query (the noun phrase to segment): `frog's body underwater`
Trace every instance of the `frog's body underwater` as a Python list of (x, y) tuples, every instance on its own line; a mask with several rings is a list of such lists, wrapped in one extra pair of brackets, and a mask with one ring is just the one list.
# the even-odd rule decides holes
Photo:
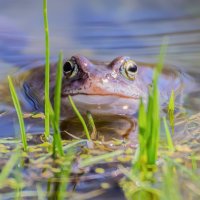
[[(61, 128), (68, 131), (72, 134), (76, 134), (76, 132), (82, 132), (81, 127), (68, 101), (68, 95), (71, 95), (80, 112), (85, 115), (88, 110), (93, 116), (97, 126), (97, 131), (101, 132), (113, 137), (116, 135), (125, 136), (130, 136), (135, 129), (135, 123), (133, 117), (137, 112), (140, 99), (142, 97), (145, 103), (147, 100), (149, 88), (151, 86), (153, 70), (155, 65), (146, 63), (136, 62), (130, 58), (125, 56), (118, 57), (110, 62), (103, 62), (90, 60), (83, 56), (77, 55), (63, 61), (63, 71), (61, 95)], [(44, 97), (44, 66), (39, 66), (12, 77), (22, 105), (23, 112), (32, 112), (43, 111)], [(184, 82), (180, 72), (174, 69), (165, 68), (163, 71), (159, 80), (159, 86), (161, 105), (167, 104), (172, 90), (174, 90), (177, 97), (177, 101), (181, 100), (182, 93), (184, 86)], [(56, 70), (57, 63), (51, 64), (50, 81), (50, 98), (53, 105)], [(11, 98), (6, 99), (7, 96), (10, 96), (8, 86), (1, 84), (0, 87), (0, 93), (4, 94), (0, 96), (0, 102), (6, 102), (7, 105), (12, 105), (12, 101)]]

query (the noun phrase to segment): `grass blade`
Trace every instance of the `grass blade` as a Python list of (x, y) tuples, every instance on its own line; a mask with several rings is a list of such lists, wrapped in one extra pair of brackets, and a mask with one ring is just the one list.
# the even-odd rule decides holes
[(20, 155), (18, 151), (16, 153), (12, 154), (11, 158), (8, 161), (1, 171), (0, 176), (0, 188), (2, 187), (5, 182), (5, 181), (9, 175), (12, 171), (15, 166), (18, 162), (20, 157)]
[(168, 147), (170, 151), (174, 151), (175, 150), (172, 140), (171, 136), (167, 123), (165, 116), (163, 119), (165, 131), (166, 133), (168, 145)]
[(174, 118), (175, 104), (175, 97), (174, 90), (172, 90), (168, 106), (168, 113), (170, 124), (172, 130), (172, 134), (174, 134)]
[(65, 161), (63, 163), (61, 167), (61, 174), (60, 172), (59, 177), (61, 177), (61, 179), (58, 190), (57, 196), (59, 200), (62, 200), (67, 198), (67, 194), (68, 194), (66, 190), (70, 179), (70, 175), (72, 167), (72, 162), (75, 157), (75, 156), (74, 152), (69, 151), (65, 157)]
[(60, 108), (61, 96), (61, 92), (62, 76), (62, 69), (63, 59), (63, 55), (62, 51), (60, 51), (59, 55), (58, 66), (57, 64), (56, 80), (55, 92), (54, 99), (54, 107), (55, 119), (54, 119), (56, 124), (59, 124), (60, 122)]
[(153, 102), (153, 111), (151, 117), (151, 124), (152, 122), (151, 129), (151, 134), (148, 141), (147, 151), (148, 159), (148, 164), (153, 165), (154, 165), (157, 159), (157, 155), (159, 143), (160, 126), (160, 122), (159, 101), (158, 89), (156, 85), (154, 89), (153, 87), (153, 99), (155, 99), (151, 102)]
[(69, 94), (68, 98), (71, 105), (74, 111), (82, 124), (82, 125), (84, 129), (84, 131), (88, 140), (91, 140), (89, 132), (86, 124), (85, 121), (80, 113), (77, 108), (71, 96)]
[(167, 45), (162, 45), (161, 48), (156, 68), (154, 69), (153, 80), (152, 88), (149, 89), (149, 94), (147, 107), (147, 111), (145, 111), (145, 108), (143, 103), (141, 99), (139, 110), (139, 116), (138, 120), (139, 132), (138, 138), (139, 142), (139, 155), (135, 163), (133, 161), (133, 165), (135, 164), (132, 169), (136, 169), (138, 168), (143, 170), (144, 172), (147, 168), (147, 166), (151, 166), (155, 165), (157, 158), (158, 148), (159, 144), (160, 128), (160, 107), (159, 100), (158, 83), (158, 79), (163, 67), (164, 62), (164, 58), (166, 50)]
[(50, 55), (49, 38), (48, 20), (47, 9), (47, 0), (43, 0), (43, 13), (44, 21), (45, 39), (45, 59), (46, 57), (45, 64), (45, 137), (48, 138), (50, 133), (50, 120), (49, 122), (50, 115), (49, 117), (50, 113), (49, 107), (50, 109), (49, 102), (49, 91), (50, 73)]
[(90, 113), (88, 110), (86, 114), (89, 124), (90, 128), (92, 129), (92, 133), (91, 136), (92, 140), (98, 140), (98, 133), (95, 125), (94, 120), (91, 113)]
[(27, 146), (28, 148), (26, 134), (25, 130), (25, 126), (24, 122), (23, 115), (17, 94), (14, 87), (12, 80), (10, 76), (8, 76), (8, 78), (9, 86), (13, 102), (17, 113), (20, 129), (21, 138), (23, 146), (24, 151), (27, 151)]
[(60, 123), (60, 111), (61, 93), (62, 73), (62, 65), (63, 55), (61, 51), (59, 54), (58, 66), (57, 64), (56, 79), (55, 91), (54, 100), (54, 112), (53, 110), (50, 102), (49, 101), (50, 111), (50, 118), (54, 132), (53, 139), (54, 137), (53, 144), (53, 153), (55, 156), (56, 152), (56, 148), (57, 149), (60, 156), (63, 156), (64, 154), (64, 152), (62, 146), (62, 142), (61, 138), (59, 125)]
[(53, 155), (55, 156), (58, 150), (58, 154), (61, 156), (65, 155), (64, 154), (64, 151), (63, 150), (61, 137), (59, 128), (59, 124), (56, 123), (55, 118), (55, 114), (52, 107), (50, 101), (49, 103), (50, 109), (49, 107), (50, 113), (50, 120), (54, 131), (53, 138)]
[(153, 164), (154, 165), (157, 159), (157, 155), (159, 143), (160, 127), (160, 107), (159, 100), (158, 83), (158, 79), (163, 67), (164, 63), (165, 56), (167, 48), (167, 45), (162, 45), (161, 47), (160, 54), (158, 58), (158, 62), (156, 67), (154, 71), (153, 80), (153, 86), (151, 90), (150, 90), (148, 106), (148, 110), (147, 119), (149, 127), (147, 125), (148, 135), (147, 146), (147, 150), (148, 164), (152, 165)]
[(139, 111), (138, 121), (139, 127), (138, 140), (140, 145), (139, 148), (139, 153), (137, 159), (136, 157), (136, 161), (137, 161), (132, 169), (134, 174), (134, 169), (141, 169), (143, 165), (145, 165), (147, 163), (147, 159), (146, 144), (146, 137), (145, 139), (146, 133), (146, 113), (144, 104), (142, 100), (142, 99), (140, 100)]
[(88, 158), (84, 160), (80, 163), (80, 167), (82, 168), (93, 164), (98, 163), (101, 161), (103, 161), (103, 160), (112, 158), (116, 156), (118, 156), (124, 153), (123, 152), (122, 150), (118, 150), (113, 152), (112, 152), (97, 156), (94, 156), (90, 158)]
[(166, 159), (163, 167), (163, 171), (162, 190), (163, 193), (161, 197), (161, 200), (180, 200), (182, 199), (180, 194), (180, 190), (178, 186), (179, 186), (178, 182), (178, 178), (176, 169), (171, 162), (167, 160)]

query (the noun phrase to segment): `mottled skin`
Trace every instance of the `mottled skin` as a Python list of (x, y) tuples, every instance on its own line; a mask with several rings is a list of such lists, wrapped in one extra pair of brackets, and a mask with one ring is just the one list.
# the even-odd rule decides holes
[[(97, 121), (104, 116), (104, 119), (113, 119), (109, 116), (117, 116), (121, 119), (127, 118), (130, 124), (130, 120), (137, 111), (140, 97), (146, 102), (149, 88), (151, 85), (153, 69), (155, 65), (146, 63), (136, 62), (125, 56), (118, 57), (110, 62), (102, 62), (90, 60), (82, 56), (78, 55), (68, 59), (64, 60), (61, 95), (62, 95), (61, 113), (62, 119), (71, 119), (75, 116), (70, 105), (69, 104), (67, 96), (71, 94), (79, 110), (84, 114), (89, 111), (95, 116)], [(13, 77), (22, 105), (24, 111), (39, 111), (43, 110), (44, 90), (44, 67), (40, 66)], [(184, 84), (179, 72), (169, 68), (163, 70), (159, 83), (161, 100), (161, 104), (167, 103), (172, 89), (174, 89), (176, 96), (180, 97)], [(56, 63), (51, 64), (50, 85), (50, 98), (53, 104), (56, 69)], [(5, 93), (9, 91), (5, 86), (0, 86), (0, 92)], [(11, 103), (9, 97), (7, 100), (1, 96), (0, 101), (7, 101), (8, 104)], [(133, 68), (127, 68), (131, 71), (130, 75), (126, 70), (127, 65)], [(133, 123), (127, 130), (134, 129)], [(75, 68), (70, 71), (70, 63)], [(6, 94), (5, 96), (10, 96)], [(102, 120), (100, 120), (101, 125)]]

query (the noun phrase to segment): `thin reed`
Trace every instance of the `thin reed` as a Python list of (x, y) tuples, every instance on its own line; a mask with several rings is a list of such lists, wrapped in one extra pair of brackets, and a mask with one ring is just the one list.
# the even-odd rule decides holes
[(15, 106), (15, 109), (17, 113), (20, 129), (20, 133), (23, 147), (24, 151), (27, 151), (28, 149), (28, 147), (26, 135), (25, 127), (23, 115), (20, 104), (16, 91), (14, 87), (14, 85), (10, 76), (8, 76), (8, 80), (9, 86), (10, 91), (14, 106)]
[(165, 117), (164, 116), (163, 120), (165, 131), (167, 139), (168, 145), (168, 147), (170, 151), (174, 151), (175, 150), (172, 139), (169, 129), (167, 122)]
[(54, 119), (56, 124), (59, 124), (60, 122), (60, 117), (61, 101), (61, 92), (62, 76), (62, 69), (63, 59), (63, 55), (62, 51), (60, 51), (59, 56), (57, 67), (56, 78), (55, 90), (54, 95), (55, 93), (54, 98), (54, 107), (55, 119)]
[(68, 98), (71, 105), (75, 113), (79, 119), (83, 127), (85, 133), (88, 140), (92, 140), (91, 139), (87, 126), (85, 121), (81, 114), (78, 110), (71, 96), (69, 94)]
[(52, 109), (51, 104), (52, 103), (49, 103), (50, 107), (50, 116), (52, 126), (54, 131), (53, 138), (54, 138), (53, 143), (53, 154), (56, 155), (57, 150), (58, 152), (58, 154), (63, 157), (64, 153), (62, 146), (62, 140), (61, 138), (59, 125), (60, 123), (60, 112), (61, 106), (60, 108), (61, 96), (61, 91), (62, 73), (62, 65), (63, 55), (61, 51), (60, 50), (59, 57), (57, 67), (56, 76), (56, 80), (54, 96), (54, 110)]
[(17, 148), (17, 152), (13, 153), (9, 160), (7, 162), (5, 166), (1, 169), (0, 178), (0, 188), (3, 187), (7, 178), (12, 171), (15, 166), (16, 166), (19, 161), (20, 157), (20, 155), (18, 151), (18, 150)]
[(170, 125), (172, 130), (172, 134), (174, 134), (174, 118), (175, 104), (175, 97), (174, 90), (172, 90), (168, 106), (168, 114)]
[(48, 138), (50, 134), (50, 115), (49, 97), (49, 91), (50, 73), (50, 55), (49, 38), (49, 33), (48, 22), (47, 5), (47, 0), (43, 0), (43, 11), (44, 23), (45, 41), (45, 59), (46, 57), (45, 64), (45, 133), (44, 133), (46, 138)]

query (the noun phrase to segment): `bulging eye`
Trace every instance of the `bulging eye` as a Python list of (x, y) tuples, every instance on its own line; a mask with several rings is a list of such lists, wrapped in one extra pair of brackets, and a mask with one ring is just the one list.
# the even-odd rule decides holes
[(77, 74), (78, 70), (78, 66), (74, 60), (69, 60), (67, 61), (66, 61), (63, 67), (63, 72), (66, 77), (69, 78), (73, 77)]
[(126, 77), (126, 78), (130, 80), (134, 80), (136, 75), (138, 71), (138, 68), (136, 64), (133, 60), (127, 60), (127, 62), (126, 60), (120, 68), (120, 71), (122, 75)]

